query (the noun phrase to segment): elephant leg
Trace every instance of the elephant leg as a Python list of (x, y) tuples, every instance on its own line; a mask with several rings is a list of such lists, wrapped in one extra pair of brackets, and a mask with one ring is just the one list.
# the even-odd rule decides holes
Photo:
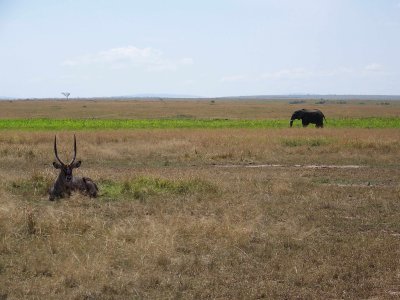
[(304, 120), (302, 120), (302, 123), (303, 127), (307, 127), (309, 124), (310, 123)]

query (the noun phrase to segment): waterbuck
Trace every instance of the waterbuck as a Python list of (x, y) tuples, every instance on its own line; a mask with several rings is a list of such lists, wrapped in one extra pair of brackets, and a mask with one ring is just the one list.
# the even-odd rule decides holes
[(74, 168), (80, 167), (82, 161), (75, 161), (77, 152), (76, 142), (76, 138), (74, 134), (74, 155), (72, 161), (68, 164), (63, 163), (58, 156), (57, 149), (57, 140), (55, 135), (54, 142), (54, 150), (55, 156), (58, 162), (54, 161), (53, 164), (54, 168), (61, 170), (58, 177), (49, 191), (49, 200), (53, 201), (57, 198), (63, 198), (66, 196), (70, 196), (72, 191), (79, 191), (85, 195), (89, 195), (91, 197), (97, 197), (98, 190), (97, 186), (93, 181), (93, 180), (87, 177), (77, 177), (73, 176), (72, 172)]

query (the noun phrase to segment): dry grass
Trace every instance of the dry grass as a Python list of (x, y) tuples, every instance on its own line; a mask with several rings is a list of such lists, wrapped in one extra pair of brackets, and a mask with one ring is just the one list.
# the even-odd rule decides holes
[[(84, 162), (76, 174), (89, 176), (99, 183), (101, 196), (94, 200), (75, 194), (71, 198), (53, 202), (47, 200), (46, 189), (57, 175), (51, 165), (53, 132), (2, 131), (0, 137), (0, 299), (163, 299), (180, 298), (261, 299), (394, 299), (400, 295), (400, 170), (399, 165), (400, 131), (392, 129), (296, 129), (150, 130), (80, 131), (78, 135), (78, 158)], [(69, 131), (58, 134), (60, 157), (71, 158), (73, 136)], [(357, 169), (309, 169), (293, 166), (298, 164), (341, 165), (364, 165)], [(258, 164), (281, 164), (281, 167), (247, 168)]]
[(356, 118), (375, 117), (400, 117), (400, 101), (385, 102), (369, 101), (362, 102), (357, 100), (349, 101), (344, 104), (315, 104), (319, 101), (310, 100), (305, 103), (295, 104), (289, 104), (290, 100), (286, 101), (247, 101), (223, 100), (217, 99), (214, 103), (208, 100), (175, 101), (171, 100), (165, 101), (156, 100), (152, 101), (140, 101), (80, 100), (69, 100), (43, 101), (39, 100), (29, 101), (0, 101), (0, 118), (54, 118), (58, 119), (69, 118), (98, 118), (105, 119), (122, 118), (141, 119), (152, 118), (183, 118), (260, 119), (270, 118), (277, 119), (289, 119), (293, 111), (304, 108), (318, 108), (322, 110), (329, 122), (329, 118), (343, 118), (352, 117)]

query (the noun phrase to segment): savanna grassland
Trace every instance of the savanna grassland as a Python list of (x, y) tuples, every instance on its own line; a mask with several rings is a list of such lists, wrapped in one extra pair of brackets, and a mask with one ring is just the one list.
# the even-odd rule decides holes
[[(0, 299), (263, 299), (397, 299), (400, 295), (400, 102), (358, 101), (290, 104), (286, 101), (217, 101), (210, 101), (0, 101)], [(99, 184), (100, 196), (96, 200), (74, 193), (71, 198), (48, 202), (47, 190), (58, 174), (52, 166), (54, 133), (58, 138), (59, 155), (65, 160), (72, 158), (73, 132), (77, 134), (78, 158), (83, 163), (74, 175), (91, 177)], [(304, 107), (322, 109), (328, 121), (324, 129), (300, 128), (298, 120), (295, 128), (287, 128), (291, 112)], [(127, 120), (141, 126), (121, 126)], [(84, 120), (100, 121), (91, 127)], [(215, 122), (219, 126), (209, 126), (207, 122)]]

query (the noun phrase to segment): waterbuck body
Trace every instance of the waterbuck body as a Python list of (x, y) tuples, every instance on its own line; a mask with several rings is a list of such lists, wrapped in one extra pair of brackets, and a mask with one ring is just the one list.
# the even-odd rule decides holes
[(82, 161), (75, 161), (76, 157), (76, 138), (74, 134), (74, 156), (71, 162), (67, 164), (63, 163), (58, 156), (57, 149), (57, 141), (55, 135), (54, 144), (54, 151), (57, 162), (53, 162), (53, 165), (55, 168), (60, 170), (58, 177), (49, 191), (49, 200), (52, 201), (59, 198), (69, 197), (73, 191), (78, 191), (85, 195), (92, 197), (97, 197), (98, 191), (97, 185), (93, 181), (93, 180), (87, 177), (79, 177), (73, 176), (72, 172), (74, 168), (80, 167)]

